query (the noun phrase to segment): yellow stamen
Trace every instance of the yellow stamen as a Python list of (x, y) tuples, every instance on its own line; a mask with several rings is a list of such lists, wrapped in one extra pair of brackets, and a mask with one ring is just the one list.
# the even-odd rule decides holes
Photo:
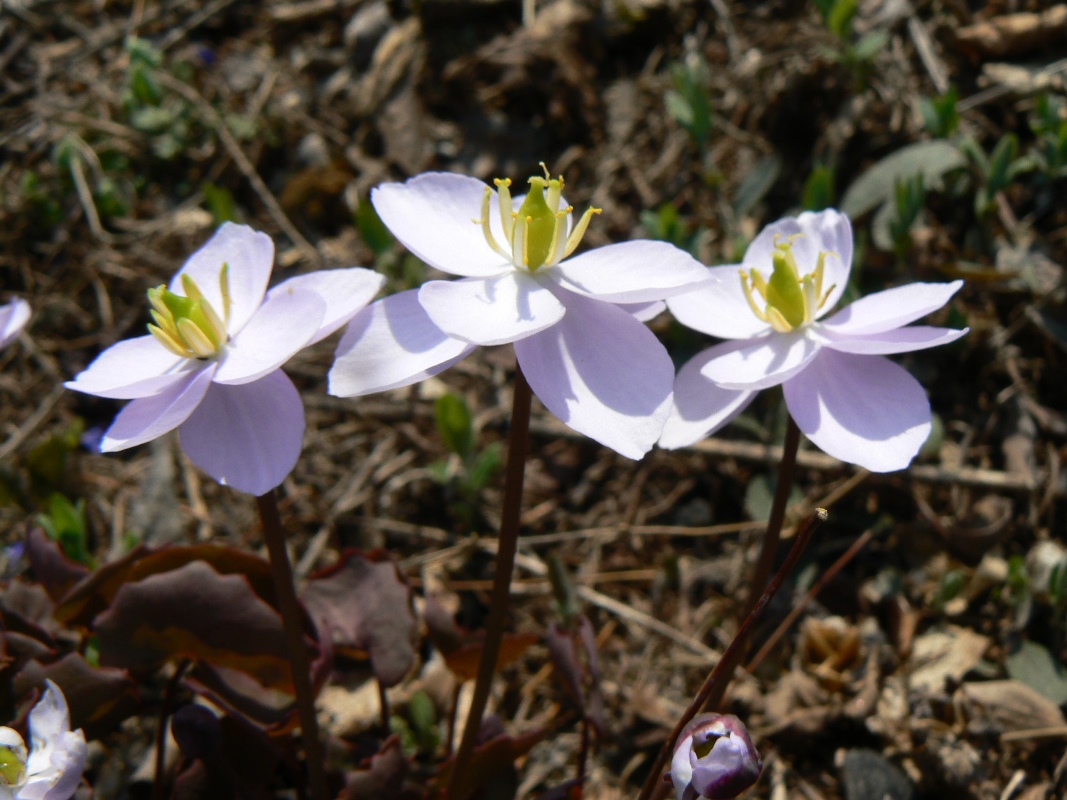
[[(506, 259), (510, 259), (510, 255), (497, 243), (492, 233), (490, 226), (489, 210), (492, 192), (491, 188), (487, 186), (484, 193), (481, 208), (481, 218), (473, 222), (480, 224), (486, 241), (493, 251)], [(507, 223), (503, 222), (506, 229)]]
[(778, 309), (772, 306), (767, 306), (767, 320), (775, 331), (781, 333), (786, 333), (794, 329)]
[(577, 247), (584, 235), (589, 225), (593, 215), (603, 213), (601, 208), (590, 207), (585, 211), (575, 227), (571, 232), (566, 241), (563, 257), (567, 257), (571, 255)]
[(187, 358), (192, 357), (190, 351), (170, 333), (156, 325), (149, 323), (147, 327), (150, 333), (171, 352), (180, 357)]
[(494, 183), (497, 187), (498, 199), (502, 225), (504, 229), (505, 237), (509, 240), (511, 239), (514, 214), (512, 200), (510, 192), (511, 179), (495, 179)]
[[(767, 315), (758, 307), (752, 294), (752, 289), (749, 276), (743, 270), (739, 270), (743, 289), (743, 293), (750, 308), (756, 317), (764, 322), (769, 322)], [(752, 270), (753, 279), (760, 277), (758, 272)]]
[(183, 341), (188, 345), (188, 349), (198, 358), (207, 358), (217, 353), (217, 348), (208, 337), (194, 322), (186, 318), (177, 319), (176, 325)]

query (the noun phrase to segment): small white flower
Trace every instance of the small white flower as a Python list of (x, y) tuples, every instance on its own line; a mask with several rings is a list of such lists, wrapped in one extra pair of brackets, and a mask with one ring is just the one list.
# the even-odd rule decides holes
[(10, 728), (0, 726), (0, 800), (68, 800), (74, 793), (82, 780), (87, 754), (86, 740), (81, 729), (71, 732), (68, 708), (63, 694), (55, 683), (47, 679), (45, 693), (29, 714), (29, 728), (31, 743), (29, 754), (20, 733)]

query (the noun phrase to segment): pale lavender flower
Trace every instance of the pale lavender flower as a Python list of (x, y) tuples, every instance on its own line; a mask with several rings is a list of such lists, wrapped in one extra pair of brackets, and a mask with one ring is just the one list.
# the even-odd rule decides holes
[(762, 761), (752, 742), (746, 727), (737, 716), (727, 714), (706, 713), (697, 716), (684, 728), (676, 743), (671, 765), (670, 776), (678, 800), (695, 800), (700, 797), (712, 800), (726, 800), (733, 798), (757, 781), (762, 769)]
[(924, 389), (906, 370), (882, 356), (927, 348), (955, 341), (969, 330), (906, 325), (942, 307), (962, 285), (962, 280), (945, 284), (913, 283), (866, 296), (821, 322), (845, 291), (854, 250), (849, 218), (833, 209), (780, 220), (766, 227), (747, 249), (741, 265), (709, 268), (710, 281), (696, 290), (667, 300), (668, 309), (684, 325), (731, 341), (706, 349), (682, 367), (675, 381), (673, 407), (659, 444), (667, 449), (686, 446), (721, 428), (743, 410), (760, 390), (782, 384), (787, 408), (801, 431), (827, 454), (879, 473), (906, 468), (924, 443), (931, 429), (931, 409)]
[(11, 728), (0, 727), (0, 800), (69, 800), (81, 782), (87, 755), (86, 741), (82, 730), (71, 731), (68, 708), (64, 697), (58, 686), (50, 680), (46, 680), (46, 688), (41, 698), (29, 714), (29, 728), (31, 747), (28, 753), (24, 741), (19, 733)]
[(8, 303), (0, 306), (0, 349), (6, 348), (26, 325), (30, 317), (30, 308), (27, 302), (18, 298), (14, 298)]
[(607, 246), (572, 256), (597, 208), (588, 210), (576, 223), (562, 195), (562, 179), (531, 177), (529, 195), (512, 198), (508, 181), (496, 181), (497, 192), (477, 179), (449, 173), (426, 173), (406, 182), (383, 184), (371, 194), (377, 212), (396, 237), (421, 260), (461, 280), (428, 282), (418, 289), (388, 297), (355, 316), (340, 344), (330, 376), (330, 393), (341, 396), (355, 396), (408, 385), (446, 369), (480, 345), (514, 343), (517, 360), (532, 389), (549, 410), (574, 429), (631, 458), (639, 458), (654, 445), (669, 411), (673, 368), (666, 350), (641, 322), (662, 308), (662, 300), (706, 278), (704, 268), (684, 252), (665, 242), (633, 241)]
[(363, 268), (319, 271), (293, 277), (268, 290), (274, 254), (272, 239), (246, 226), (227, 223), (188, 260), (169, 285), (148, 291), (154, 323), (149, 325), (150, 335), (119, 342), (104, 352), (66, 387), (97, 396), (129, 400), (101, 441), (101, 452), (113, 452), (142, 444), (177, 428), (182, 446), (192, 461), (216, 480), (244, 492), (260, 495), (279, 485), (298, 460), (305, 427), (303, 407), (298, 391), (280, 368), (294, 353), (339, 329), (372, 299), (383, 283), (383, 277)]

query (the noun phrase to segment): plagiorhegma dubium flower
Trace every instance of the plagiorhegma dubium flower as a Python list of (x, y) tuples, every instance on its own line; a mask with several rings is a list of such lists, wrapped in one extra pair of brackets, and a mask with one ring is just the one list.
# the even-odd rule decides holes
[(149, 335), (113, 344), (66, 387), (100, 397), (130, 400), (111, 425), (101, 443), (101, 452), (121, 451), (178, 429), (181, 445), (194, 463), (222, 484), (259, 496), (279, 485), (294, 466), (300, 454), (305, 425), (301, 395), (280, 367), (299, 350), (320, 340), (344, 325), (375, 296), (385, 278), (363, 268), (326, 270), (293, 277), (268, 290), (275, 250), (271, 238), (246, 226), (227, 223), (188, 260), (169, 285), (148, 290), (150, 313)]
[(15, 298), (6, 304), (0, 306), (0, 350), (6, 348), (26, 325), (30, 317), (30, 306), (25, 300)]
[(756, 782), (762, 770), (762, 760), (755, 748), (746, 727), (737, 716), (727, 714), (706, 713), (697, 716), (685, 727), (676, 742), (669, 775), (676, 792), (676, 800), (695, 800), (700, 797), (709, 800), (726, 800), (733, 798)]
[(375, 303), (354, 318), (341, 341), (330, 377), (330, 393), (341, 396), (356, 396), (408, 385), (445, 370), (480, 345), (514, 344), (517, 360), (534, 393), (552, 413), (576, 430), (629, 457), (640, 458), (656, 441), (669, 411), (673, 368), (667, 351), (641, 321), (661, 310), (662, 300), (708, 278), (703, 267), (686, 253), (665, 242), (639, 240), (609, 245), (574, 255), (597, 209), (588, 209), (576, 222), (563, 196), (563, 179), (552, 177), (530, 177), (528, 194), (513, 196), (510, 180), (495, 180), (495, 189), (474, 178), (448, 173), (426, 173), (403, 183), (388, 183), (376, 188), (371, 197), (379, 216), (401, 243), (426, 263), (461, 279), (428, 281), (420, 289), (402, 292)]
[(18, 732), (8, 727), (0, 727), (0, 800), (68, 800), (74, 793), (81, 781), (87, 756), (87, 746), (82, 730), (71, 731), (69, 713), (65, 698), (56, 684), (48, 680), (42, 697), (30, 712), (28, 720), (31, 746), (28, 752), (24, 741)]
[(906, 370), (882, 356), (948, 344), (968, 331), (908, 324), (942, 307), (962, 285), (962, 280), (944, 284), (914, 283), (868, 295), (824, 320), (845, 291), (854, 252), (849, 218), (833, 209), (780, 220), (766, 227), (750, 245), (741, 265), (709, 268), (710, 281), (693, 291), (667, 300), (668, 309), (684, 326), (731, 341), (704, 350), (681, 368), (675, 381), (673, 407), (659, 444), (669, 449), (688, 445), (721, 428), (743, 410), (761, 389), (782, 385), (788, 410), (802, 433), (828, 454), (878, 473), (901, 469), (910, 464), (931, 430), (931, 409), (924, 389)]

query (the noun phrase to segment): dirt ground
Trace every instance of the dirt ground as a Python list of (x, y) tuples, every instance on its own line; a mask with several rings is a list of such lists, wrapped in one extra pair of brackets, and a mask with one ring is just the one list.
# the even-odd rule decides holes
[[(530, 20), (514, 0), (211, 0), (6, 0), (0, 8), (0, 296), (24, 296), (35, 310), (30, 328), (0, 358), (0, 531), (13, 544), (53, 490), (84, 506), (87, 548), (103, 561), (136, 544), (215, 542), (260, 549), (254, 502), (203, 477), (170, 438), (114, 456), (90, 449), (119, 406), (61, 388), (110, 343), (144, 332), (147, 289), (165, 281), (225, 218), (243, 221), (275, 237), (278, 275), (336, 266), (375, 266), (389, 274), (389, 291), (417, 285), (430, 273), (382, 234), (368, 208), (371, 187), (433, 169), (520, 180), (547, 167), (566, 176), (570, 203), (603, 207), (584, 240), (590, 246), (643, 237), (669, 238), (708, 264), (734, 263), (761, 226), (810, 204), (855, 209), (857, 295), (912, 281), (966, 280), (963, 290), (929, 323), (972, 328), (960, 343), (898, 359), (927, 387), (938, 428), (911, 469), (882, 476), (859, 471), (805, 445), (787, 526), (823, 505), (831, 515), (757, 637), (782, 636), (767, 656), (732, 684), (726, 706), (746, 720), (766, 763), (763, 779), (747, 796), (770, 798), (1051, 798), (1067, 796), (1067, 582), (1064, 457), (1067, 453), (1067, 121), (1067, 6), (1033, 0), (863, 0), (850, 28), (835, 36), (815, 5), (801, 0), (540, 0)], [(566, 568), (597, 634), (607, 730), (590, 752), (585, 798), (634, 798), (658, 746), (736, 628), (744, 581), (758, 548), (786, 416), (779, 391), (766, 391), (742, 418), (699, 446), (629, 461), (568, 430), (535, 402), (512, 630), (540, 635), (557, 614), (546, 573), (555, 559)], [(479, 448), (505, 444), (513, 357), (510, 348), (485, 349), (423, 385), (352, 401), (325, 394), (334, 339), (301, 353), (285, 368), (303, 392), (309, 423), (303, 458), (282, 489), (282, 508), (301, 575), (333, 561), (344, 547), (387, 548), (420, 596), (432, 592), (469, 629), (484, 625), (502, 483), (499, 473), (473, 496), (457, 490), (456, 465), (434, 427), (434, 399), (454, 391), (471, 407)], [(547, 727), (552, 733), (519, 762), (515, 796), (535, 798), (572, 776), (580, 741), (575, 712), (538, 642), (504, 670), (491, 704), (512, 734)], [(142, 686), (143, 709), (93, 744), (89, 777), (99, 797), (145, 797), (155, 709), (165, 677)], [(366, 671), (343, 669), (319, 699), (327, 731), (353, 744), (347, 769), (377, 748), (376, 711), (354, 699)], [(921, 206), (900, 236), (892, 234), (893, 180), (872, 186), (868, 169), (907, 146), (938, 140), (956, 155), (924, 150), (909, 163), (925, 176)], [(662, 315), (651, 325), (680, 363), (707, 343)], [(958, 125), (930, 118), (931, 102), (955, 87)], [(395, 688), (394, 713), (405, 714), (414, 679)], [(41, 444), (72, 441), (58, 461)], [(795, 605), (801, 616), (774, 634)], [(23, 570), (8, 553), (8, 578)]]

